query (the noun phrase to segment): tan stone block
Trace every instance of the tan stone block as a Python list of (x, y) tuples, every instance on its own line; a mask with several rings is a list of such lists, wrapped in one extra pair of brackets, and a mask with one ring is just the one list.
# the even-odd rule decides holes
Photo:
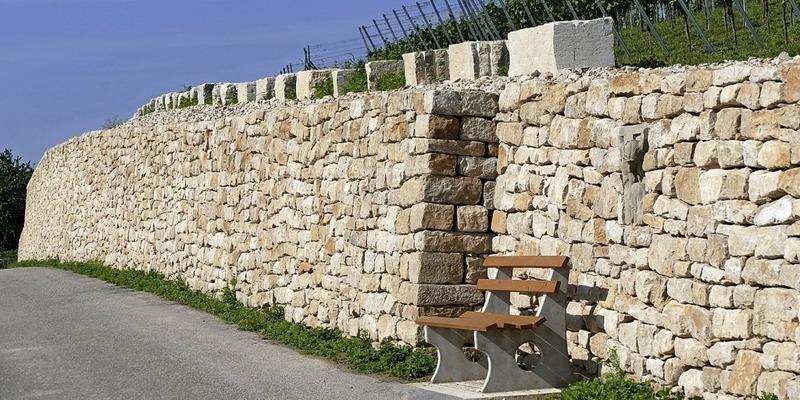
[(438, 230), (451, 230), (453, 226), (454, 210), (454, 206), (452, 205), (425, 203), (419, 203), (412, 206), (409, 213), (409, 225), (412, 232), (429, 229)]
[(687, 239), (674, 237), (666, 235), (654, 235), (651, 244), (648, 255), (648, 261), (650, 268), (663, 275), (669, 277), (674, 276), (674, 270), (675, 262), (685, 260), (686, 256), (686, 251)]
[(796, 378), (796, 375), (792, 373), (783, 371), (770, 371), (763, 373), (759, 376), (756, 389), (757, 393), (768, 393), (776, 395), (778, 399), (792, 399), (788, 394), (788, 386), (791, 381)]
[(466, 140), (493, 143), (499, 142), (498, 141), (495, 122), (490, 119), (477, 117), (463, 117), (461, 120), (460, 140)]
[(784, 83), (783, 96), (787, 103), (795, 103), (800, 101), (800, 64), (796, 63), (791, 63), (781, 66), (781, 77)]
[(748, 310), (736, 310), (716, 309), (713, 311), (712, 324), (713, 326), (712, 331), (715, 337), (721, 339), (749, 339), (752, 335), (752, 313)]
[(491, 235), (487, 234), (460, 233), (436, 231), (424, 231), (418, 232), (414, 235), (415, 248), (424, 251), (455, 252), (474, 254), (485, 254), (491, 252)]
[(691, 204), (698, 204), (701, 202), (700, 181), (701, 170), (697, 168), (681, 168), (675, 176), (674, 185), (677, 197), (684, 202)]
[(705, 68), (694, 67), (687, 69), (685, 80), (686, 92), (704, 92), (711, 86), (713, 78), (713, 71)]
[(424, 114), (417, 116), (414, 126), (414, 136), (419, 137), (439, 139), (458, 139), (460, 130), (460, 122), (458, 118), (445, 116)]
[(780, 190), (784, 191), (792, 196), (796, 198), (800, 198), (800, 167), (781, 172), (779, 179), (779, 186)]
[(705, 344), (709, 344), (713, 337), (711, 320), (712, 316), (710, 311), (698, 306), (682, 304), (672, 301), (665, 306), (663, 310), (664, 317), (663, 318), (664, 326), (675, 334), (682, 336), (690, 336), (700, 341)]
[(748, 191), (750, 200), (759, 204), (781, 197), (784, 193), (784, 191), (779, 185), (781, 175), (780, 171), (769, 172), (765, 171), (756, 171), (750, 174), (749, 179)]
[(422, 202), (428, 202), (452, 204), (477, 204), (481, 198), (483, 186), (482, 182), (476, 178), (461, 178), (429, 175), (429, 176), (414, 177), (405, 182), (399, 190), (399, 204), (404, 206), (416, 204)]
[(636, 95), (641, 93), (639, 84), (640, 76), (638, 73), (630, 73), (621, 75), (614, 76), (608, 79), (609, 89), (612, 94), (617, 95)]
[(403, 255), (401, 261), (407, 263), (408, 267), (408, 278), (413, 283), (438, 284), (454, 284), (461, 283), (464, 273), (464, 258), (463, 254), (457, 253), (443, 253), (416, 252)]
[(492, 212), (491, 227), (491, 231), (500, 234), (507, 233), (507, 215), (505, 212), (494, 210)]
[(732, 368), (727, 388), (723, 387), (723, 389), (735, 394), (742, 395), (748, 395), (755, 394), (756, 385), (758, 378), (762, 371), (762, 367), (760, 362), (758, 353), (747, 350), (743, 350), (738, 352), (737, 356)]
[(706, 347), (698, 340), (691, 338), (676, 338), (674, 343), (675, 355), (686, 365), (698, 367), (704, 366), (708, 361), (706, 353)]
[(800, 324), (798, 322), (798, 313), (800, 310), (800, 296), (796, 290), (779, 288), (766, 288), (755, 292), (753, 322), (753, 333), (780, 341), (790, 340)]
[(482, 206), (461, 206), (457, 208), (456, 216), (457, 214), (457, 230), (464, 232), (487, 232), (489, 229), (489, 223), (488, 210)]
[(759, 166), (769, 169), (779, 169), (788, 168), (791, 164), (791, 147), (789, 143), (776, 140), (766, 142), (762, 145), (757, 158)]
[(728, 108), (719, 111), (716, 115), (714, 127), (714, 131), (718, 139), (735, 139), (739, 137), (739, 132), (741, 124), (741, 109), (735, 108)]
[(479, 291), (472, 285), (445, 285), (421, 284), (417, 285), (416, 305), (421, 306), (467, 305), (475, 305), (483, 302), (483, 292)]

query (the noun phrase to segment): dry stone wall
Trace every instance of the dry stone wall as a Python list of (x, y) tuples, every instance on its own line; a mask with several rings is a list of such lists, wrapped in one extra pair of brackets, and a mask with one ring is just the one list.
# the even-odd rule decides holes
[(282, 305), (288, 319), (308, 325), (337, 327), (352, 336), (365, 331), (375, 340), (393, 339), (415, 344), (420, 337), (414, 321), (420, 313), (454, 315), (482, 301), (482, 294), (469, 285), (479, 276), (480, 255), (491, 252), (489, 223), (497, 146), (492, 117), (497, 113), (497, 94), (472, 91), (401, 91), (295, 106), (257, 106), (216, 119), (179, 119), (166, 112), (137, 119), (112, 130), (89, 133), (49, 150), (39, 164), (29, 186), (26, 225), (20, 249), (20, 259), (98, 260), (112, 266), (156, 270), (202, 291), (218, 293), (235, 280), (237, 299), (252, 307)]
[[(800, 59), (781, 59), (658, 69), (607, 68), (476, 80), (468, 84), (484, 90), (455, 89), (465, 83), (445, 82), (431, 88), (367, 94), (296, 104), (275, 101), (220, 107), (199, 107), (148, 114), (110, 131), (89, 133), (48, 151), (30, 182), (26, 224), (19, 253), (22, 259), (98, 260), (114, 266), (157, 270), (203, 291), (218, 293), (235, 279), (238, 299), (251, 306), (283, 305), (287, 318), (312, 326), (334, 326), (353, 336), (363, 330), (375, 340), (391, 339), (414, 343), (422, 337), (413, 320), (419, 315), (456, 315), (481, 303), (481, 294), (468, 285), (486, 274), (479, 265), (487, 253), (569, 255), (571, 262), (568, 346), (576, 368), (594, 374), (600, 361), (616, 352), (623, 367), (637, 377), (675, 386), (706, 399), (739, 399), (765, 391), (786, 399), (800, 399), (800, 80)], [(278, 80), (255, 84), (255, 93), (285, 90), (294, 76), (279, 76)], [(201, 93), (222, 103), (235, 85), (208, 86)], [(511, 297), (519, 313), (531, 313), (537, 305), (527, 296)], [(517, 271), (521, 278), (537, 277), (537, 271)], [(170, 95), (169, 103), (187, 101)]]
[[(556, 78), (535, 77), (508, 84), (501, 95), (497, 132), (500, 142), (492, 228), (497, 234), (493, 242), (494, 253), (569, 255), (572, 260), (569, 347), (576, 365), (592, 369), (597, 361), (616, 351), (624, 368), (639, 377), (683, 388), (687, 394), (725, 400), (769, 391), (783, 398), (800, 399), (800, 257), (800, 98), (800, 63), (769, 63), (741, 63), (719, 66), (563, 74)], [(533, 307), (530, 299), (519, 296), (514, 301), (523, 312)]]

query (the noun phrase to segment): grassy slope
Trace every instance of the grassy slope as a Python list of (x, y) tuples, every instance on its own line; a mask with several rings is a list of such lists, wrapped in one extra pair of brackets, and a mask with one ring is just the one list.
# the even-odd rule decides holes
[[(734, 41), (732, 29), (729, 25), (726, 33), (723, 9), (719, 7), (712, 11), (710, 21), (711, 30), (707, 29), (704, 14), (697, 11), (693, 13), (708, 36), (716, 51), (712, 53), (705, 53), (703, 43), (693, 26), (689, 25), (691, 48), (686, 37), (685, 26), (682, 18), (675, 19), (674, 23), (669, 21), (656, 23), (656, 28), (667, 44), (668, 54), (663, 52), (649, 33), (637, 28), (624, 29), (622, 33), (634, 59), (633, 64), (649, 64), (648, 59), (654, 59), (661, 65), (682, 64), (686, 65), (744, 59), (751, 57), (773, 57), (785, 51), (792, 55), (800, 54), (800, 22), (792, 27), (789, 7), (787, 3), (787, 24), (788, 44), (784, 42), (781, 0), (773, 0), (769, 1), (770, 15), (769, 21), (764, 14), (763, 2), (747, 1), (748, 14), (752, 23), (765, 42), (765, 48), (761, 48), (744, 25), (740, 16), (734, 11), (738, 46)], [(618, 62), (627, 64), (628, 60), (620, 46), (616, 46), (616, 54)]]

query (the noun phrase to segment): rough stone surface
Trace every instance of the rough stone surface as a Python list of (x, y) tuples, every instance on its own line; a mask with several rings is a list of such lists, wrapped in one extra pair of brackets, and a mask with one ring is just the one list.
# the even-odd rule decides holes
[(508, 38), (508, 46), (510, 57), (509, 76), (516, 76), (530, 74), (536, 71), (555, 73), (558, 69), (612, 66), (614, 65), (613, 41), (612, 28), (613, 23), (611, 18), (602, 18), (586, 21), (553, 22), (531, 28), (510, 32)]
[(479, 41), (475, 42), (466, 42), (450, 45), (448, 50), (449, 58), (449, 77), (454, 80), (459, 79), (468, 79), (470, 80), (488, 76), (497, 76), (504, 68), (507, 72), (509, 65), (509, 58), (507, 46), (505, 41)]
[(407, 85), (413, 86), (430, 84), (450, 79), (449, 70), (449, 59), (447, 50), (441, 49), (437, 49), (403, 54), (404, 75)]
[(377, 61), (367, 62), (365, 66), (367, 77), (368, 90), (375, 90), (379, 81), (383, 78), (390, 75), (404, 75), (404, 62), (400, 60), (387, 60), (385, 61)]
[[(180, 99), (180, 93), (153, 100), (156, 111), (107, 132), (91, 132), (47, 152), (31, 181), (20, 257), (99, 260), (113, 266), (157, 270), (207, 292), (219, 293), (236, 276), (238, 299), (251, 306), (281, 305), (288, 319), (313, 326), (331, 326), (353, 335), (364, 329), (373, 340), (418, 341), (421, 330), (413, 321), (418, 315), (454, 315), (474, 308), (481, 296), (467, 285), (487, 275), (480, 265), (484, 254), (563, 254), (571, 257), (567, 339), (574, 367), (584, 373), (597, 373), (597, 363), (615, 349), (623, 368), (636, 377), (715, 399), (740, 399), (767, 389), (786, 399), (798, 391), (797, 347), (800, 336), (800, 165), (798, 98), (797, 60), (774, 59), (688, 67), (571, 70), (510, 78), (488, 78), (385, 93), (368, 93), (290, 105), (275, 102), (164, 111)], [(536, 312), (537, 302), (516, 293), (511, 300), (516, 313)], [(518, 270), (518, 278), (541, 278), (541, 271)]]

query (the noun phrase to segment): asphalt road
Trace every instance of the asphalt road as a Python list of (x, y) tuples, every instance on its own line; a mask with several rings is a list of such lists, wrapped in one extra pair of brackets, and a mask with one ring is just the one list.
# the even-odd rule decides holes
[(447, 398), (400, 383), (385, 382), (373, 377), (351, 373), (329, 362), (302, 355), (291, 349), (265, 341), (255, 334), (241, 331), (210, 315), (143, 293), (117, 287), (98, 280), (59, 270), (43, 268), (0, 270), (0, 400), (29, 399), (191, 399), (195, 400), (210, 399), (443, 399)]

